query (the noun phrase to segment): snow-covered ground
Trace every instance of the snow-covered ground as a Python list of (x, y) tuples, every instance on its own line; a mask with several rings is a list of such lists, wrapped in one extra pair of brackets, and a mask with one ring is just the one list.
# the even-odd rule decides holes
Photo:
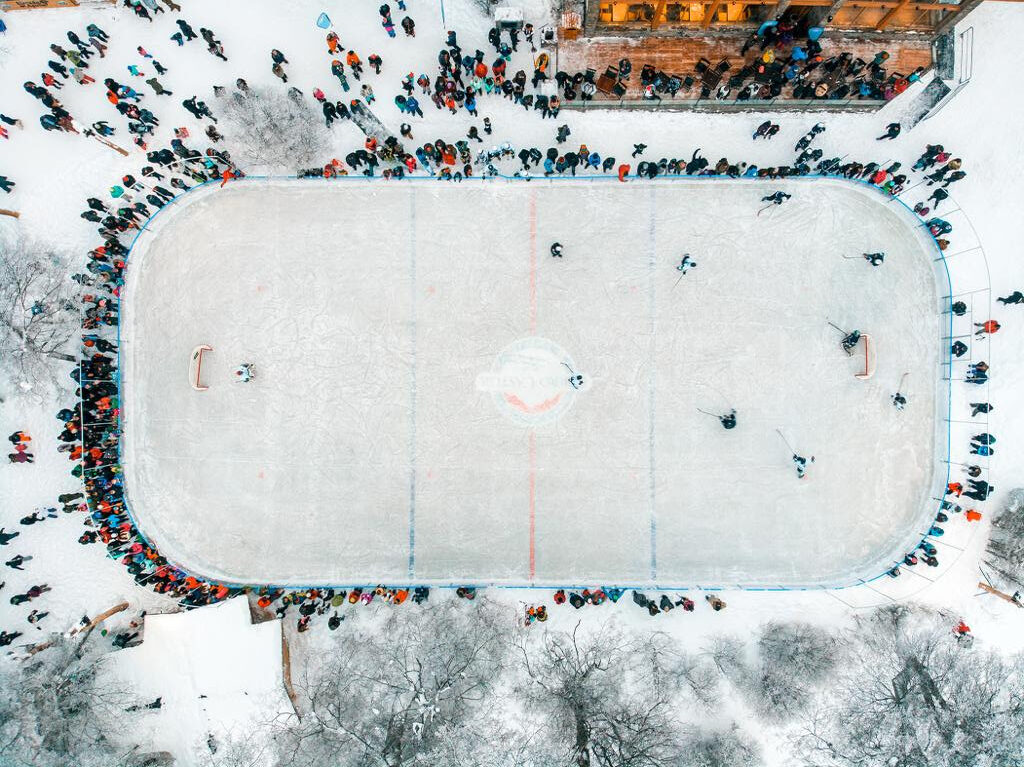
[[(467, 583), (652, 585), (843, 585), (880, 575), (915, 545), (930, 526), (946, 481), (947, 383), (938, 295), (948, 293), (947, 276), (931, 240), (912, 213), (865, 185), (833, 180), (765, 181), (476, 181), (452, 188), (433, 181), (387, 182), (351, 178), (332, 182), (254, 180), (193, 191), (149, 222), (130, 254), (122, 332), (126, 487), (140, 528), (173, 562), (214, 579), (257, 584)], [(862, 382), (864, 341), (848, 359), (829, 320), (870, 334), (873, 379)], [(460, 223), (481, 209), (496, 212), (501, 226), (460, 232)], [(779, 426), (798, 452), (821, 457), (800, 481)], [(914, 405), (899, 414), (889, 400), (906, 372)], [(188, 380), (189, 354), (204, 343), (201, 392)], [(738, 409), (740, 426), (728, 432), (697, 408), (722, 413)], [(255, 362), (256, 378), (243, 385), (233, 370), (241, 361)], [(781, 207), (768, 207), (761, 198), (780, 188), (794, 197)], [(860, 254), (885, 251), (884, 268), (872, 268)], [(699, 263), (684, 275), (678, 268), (683, 251)], [(556, 240), (565, 250), (557, 259), (548, 250)]]
[[(626, 161), (636, 141), (650, 145), (644, 158), (688, 157), (697, 146), (713, 162), (723, 156), (764, 166), (792, 162), (792, 145), (818, 119), (828, 128), (816, 141), (826, 155), (881, 162), (896, 158), (907, 168), (928, 144), (941, 143), (963, 159), (968, 178), (951, 188), (952, 198), (938, 211), (956, 226), (947, 257), (953, 281), (972, 307), (954, 333), (968, 333), (967, 321), (997, 318), (1004, 327), (991, 341), (973, 342), (969, 358), (992, 364), (991, 386), (979, 389), (953, 381), (953, 420), (970, 421), (967, 403), (981, 395), (996, 405), (989, 420), (952, 424), (953, 462), (967, 461), (967, 437), (985, 427), (1000, 437), (996, 457), (981, 463), (998, 492), (980, 508), (986, 519), (972, 526), (956, 516), (938, 541), (940, 568), (905, 568), (901, 577), (843, 591), (726, 593), (727, 611), (674, 612), (653, 620), (626, 600), (596, 609), (551, 608), (550, 628), (570, 628), (578, 617), (590, 626), (615, 612), (630, 631), (661, 627), (693, 651), (723, 631), (748, 636), (768, 618), (807, 619), (833, 626), (845, 625), (860, 608), (914, 598), (966, 619), (976, 634), (978, 649), (1020, 650), (1024, 633), (1024, 612), (1000, 600), (975, 594), (988, 519), (1024, 476), (1024, 410), (1021, 406), (1024, 354), (1024, 315), (1019, 307), (1001, 307), (993, 298), (1024, 287), (1016, 226), (1024, 184), (1020, 176), (1024, 147), (1017, 134), (1024, 121), (1024, 104), (1015, 94), (1013, 76), (1024, 68), (1024, 49), (1014, 43), (1024, 34), (1024, 9), (1013, 3), (985, 3), (960, 26), (975, 29), (974, 79), (942, 112), (888, 143), (874, 140), (906, 107), (899, 101), (875, 115), (785, 114), (771, 117), (783, 127), (773, 142), (751, 142), (750, 134), (765, 115), (563, 112), (557, 121), (543, 121), (501, 99), (481, 99), (480, 114), (490, 116), (496, 133), (489, 141), (544, 148), (554, 145), (555, 125), (569, 124), (573, 141)], [(198, 137), (202, 128), (180, 107), (180, 99), (199, 94), (217, 112), (211, 85), (230, 86), (239, 75), (254, 83), (272, 83), (268, 50), (280, 47), (288, 57), (290, 82), (308, 93), (318, 85), (336, 99), (344, 96), (331, 75), (322, 32), (313, 23), (323, 4), (298, 0), (285, 4), (268, 0), (183, 0), (183, 16), (197, 29), (208, 25), (224, 41), (229, 63), (210, 57), (198, 41), (180, 49), (170, 39), (177, 16), (165, 13), (150, 25), (121, 8), (42, 11), (4, 15), (9, 31), (0, 40), (0, 111), (25, 121), (0, 143), (0, 172), (18, 183), (13, 194), (0, 196), (2, 207), (19, 210), (24, 228), (81, 254), (98, 244), (93, 225), (77, 217), (87, 196), (100, 196), (125, 173), (137, 173), (145, 158), (135, 150), (128, 159), (82, 136), (44, 132), (38, 127), (39, 104), (20, 87), (46, 67), (51, 42), (64, 42), (64, 31), (96, 22), (113, 36), (106, 59), (93, 62), (92, 75), (128, 81), (127, 64), (137, 64), (151, 76), (149, 64), (134, 51), (141, 44), (171, 70), (161, 81), (175, 97), (145, 96), (162, 121), (156, 138), (165, 145), (174, 127), (186, 126)], [(97, 546), (79, 546), (80, 516), (74, 513), (27, 528), (17, 522), (35, 508), (55, 505), (55, 495), (78, 489), (65, 456), (56, 452), (59, 427), (52, 414), (74, 400), (72, 394), (22, 393), (6, 381), (0, 391), (0, 434), (22, 429), (32, 433), (35, 465), (0, 465), (0, 525), (22, 534), (2, 550), (6, 558), (18, 553), (35, 556), (22, 573), (4, 568), (0, 627), (42, 637), (127, 598), (134, 609), (171, 610), (174, 605), (141, 588)], [(432, 73), (444, 33), (437, 4), (410, 0), (418, 37), (389, 40), (379, 25), (375, 1), (328, 7), (344, 45), (384, 57), (383, 74), (367, 76), (377, 93), (376, 113), (395, 132), (402, 119), (391, 101), (407, 71)], [(126, 147), (124, 123), (104, 97), (100, 84), (81, 87), (70, 83), (59, 95), (80, 124), (106, 118), (119, 129), (116, 140)], [(458, 29), (462, 47), (486, 49), (487, 21), (470, 0), (445, 0), (447, 26)], [(417, 141), (461, 138), (474, 119), (425, 106), (426, 118), (412, 122)], [(27, 606), (12, 607), (6, 597), (42, 581), (54, 588), (32, 604), (51, 613), (37, 631), (26, 623)], [(447, 227), (452, 241), (469, 231), (498, 225), (495, 212), (482, 209)], [(312, 631), (294, 638), (296, 655), (333, 646), (323, 621), (314, 621)], [(332, 129), (338, 157), (362, 145), (363, 135), (347, 121)], [(785, 741), (767, 729), (762, 735), (769, 765), (792, 764)], [(494, 597), (509, 603), (550, 601), (550, 591), (498, 591)], [(888, 526), (892, 512), (885, 502), (870, 512)], [(923, 185), (904, 194), (911, 205), (929, 194)], [(585, 530), (618, 543), (622, 530)], [(525, 45), (513, 58), (512, 69), (528, 65)], [(819, 556), (834, 559), (837, 541), (828, 541)], [(830, 461), (828, 448), (811, 447), (819, 461)], [(541, 3), (529, 3), (527, 16), (536, 22)], [(176, 752), (187, 758), (194, 744), (182, 742)], [(453, 256), (452, 271), (466, 267)], [(911, 398), (925, 395), (912, 384)], [(172, 372), (182, 381), (181, 363)]]

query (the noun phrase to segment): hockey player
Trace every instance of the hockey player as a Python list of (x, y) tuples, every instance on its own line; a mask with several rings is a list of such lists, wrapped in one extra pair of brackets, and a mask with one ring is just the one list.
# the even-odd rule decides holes
[(243, 363), (236, 369), (235, 373), (239, 382), (246, 383), (250, 382), (255, 377), (254, 364), (252, 363)]
[(718, 414), (697, 408), (699, 412), (716, 417), (724, 428), (728, 430), (735, 428), (737, 422), (735, 409), (731, 409), (729, 413), (725, 414)]
[(690, 256), (687, 252), (682, 258), (679, 265), (675, 268), (684, 275), (686, 274), (688, 269), (695, 268), (698, 264), (690, 258)]
[(769, 202), (776, 205), (780, 205), (793, 196), (781, 191), (777, 191), (769, 196), (762, 197), (762, 202)]
[(552, 257), (562, 258), (563, 246), (558, 242), (554, 242), (550, 247), (550, 252)]
[(907, 403), (906, 397), (902, 393), (898, 392), (891, 396), (893, 405), (898, 411), (903, 411)]
[[(806, 475), (806, 468), (809, 460), (797, 454), (793, 454), (792, 459), (795, 465), (798, 478), (803, 479)], [(814, 463), (815, 457), (811, 455), (810, 462)]]
[(841, 342), (842, 349), (849, 355), (852, 353), (852, 349), (856, 346), (859, 341), (861, 335), (858, 330), (854, 330), (845, 336)]
[(885, 252), (878, 252), (874, 253), (862, 253), (863, 257), (873, 266), (878, 267), (884, 262), (885, 256)]

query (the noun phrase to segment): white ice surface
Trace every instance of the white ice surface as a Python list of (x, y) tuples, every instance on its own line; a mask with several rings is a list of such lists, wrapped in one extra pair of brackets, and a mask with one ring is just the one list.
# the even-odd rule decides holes
[[(923, 533), (946, 469), (934, 459), (940, 326), (933, 247), (911, 215), (862, 186), (818, 179), (782, 184), (737, 181), (468, 183), (347, 181), (333, 183), (259, 180), (193, 192), (155, 218), (130, 255), (123, 335), (126, 482), (135, 518), (168, 557), (196, 573), (234, 582), (293, 584), (392, 582), (744, 584), (844, 584), (877, 574)], [(845, 357), (827, 320), (870, 334), (878, 350), (878, 371), (871, 381), (856, 380), (864, 356)], [(202, 393), (188, 385), (188, 355), (201, 342), (214, 347), (204, 358)], [(807, 479), (799, 481), (777, 426), (804, 456), (817, 456)], [(898, 414), (888, 400), (905, 371), (914, 391), (910, 408)], [(737, 408), (740, 426), (729, 432), (697, 408), (720, 412)], [(775, 187), (793, 193), (791, 202), (756, 214)], [(240, 362), (254, 362), (259, 375), (250, 385), (232, 380)], [(885, 250), (884, 267), (840, 256)], [(684, 277), (675, 267), (686, 251), (700, 264)], [(584, 389), (573, 391), (563, 361), (584, 375)], [(565, 245), (564, 259), (548, 255), (554, 240)]]

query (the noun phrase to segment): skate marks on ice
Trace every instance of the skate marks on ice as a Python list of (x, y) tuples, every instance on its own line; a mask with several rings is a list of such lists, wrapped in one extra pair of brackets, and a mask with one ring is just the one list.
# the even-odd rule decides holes
[[(172, 559), (201, 574), (236, 582), (315, 583), (419, 582), (805, 585), (846, 583), (876, 570), (916, 533), (933, 480), (936, 393), (923, 384), (936, 379), (939, 333), (931, 255), (907, 220), (868, 190), (829, 181), (775, 183), (794, 198), (756, 217), (766, 185), (740, 182), (438, 185), (261, 181), (185, 197), (131, 255), (124, 327), (126, 485), (138, 524)], [(842, 354), (824, 318), (870, 333), (879, 345), (878, 371), (869, 382), (854, 379), (857, 363)], [(205, 392), (192, 392), (181, 368), (199, 342), (216, 349), (204, 363)], [(907, 410), (894, 419), (889, 391), (907, 370), (921, 386)], [(774, 431), (779, 425), (813, 463), (802, 483)], [(878, 270), (839, 255), (883, 249), (890, 255)], [(260, 374), (248, 385), (228, 385), (238, 363), (252, 360)], [(739, 412), (739, 427), (728, 431), (696, 409)], [(699, 264), (683, 275), (676, 269), (684, 252)], [(563, 258), (548, 258), (549, 244), (563, 244)]]

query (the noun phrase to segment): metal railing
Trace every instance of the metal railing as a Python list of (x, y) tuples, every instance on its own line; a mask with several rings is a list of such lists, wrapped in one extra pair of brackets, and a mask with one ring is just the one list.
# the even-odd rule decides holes
[(757, 99), (719, 99), (710, 97), (693, 99), (685, 98), (660, 98), (656, 99), (628, 98), (617, 99), (597, 98), (589, 100), (562, 101), (561, 108), (582, 111), (598, 109), (608, 109), (612, 110), (631, 109), (657, 111), (696, 111), (719, 112), (768, 111), (870, 112), (878, 111), (890, 102), (883, 99), (863, 99), (857, 98), (835, 99), (795, 99), (791, 98)]

